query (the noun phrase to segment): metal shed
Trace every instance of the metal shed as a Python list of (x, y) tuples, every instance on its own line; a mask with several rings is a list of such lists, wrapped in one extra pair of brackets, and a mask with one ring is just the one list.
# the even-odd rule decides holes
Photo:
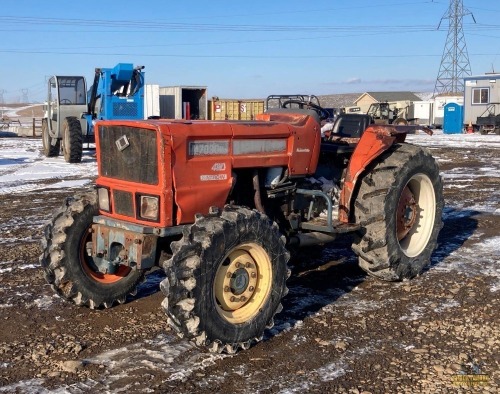
[(208, 115), (207, 102), (207, 86), (174, 86), (172, 87), (160, 87), (159, 97), (160, 103), (160, 114), (161, 118), (176, 119), (197, 119), (206, 120)]

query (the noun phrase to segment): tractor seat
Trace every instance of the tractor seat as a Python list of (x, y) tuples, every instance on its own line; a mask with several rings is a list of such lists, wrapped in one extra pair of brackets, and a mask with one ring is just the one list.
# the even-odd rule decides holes
[(332, 132), (321, 144), (321, 151), (327, 153), (341, 154), (346, 153), (352, 153), (364, 131), (372, 122), (370, 116), (363, 114), (341, 114), (336, 120)]

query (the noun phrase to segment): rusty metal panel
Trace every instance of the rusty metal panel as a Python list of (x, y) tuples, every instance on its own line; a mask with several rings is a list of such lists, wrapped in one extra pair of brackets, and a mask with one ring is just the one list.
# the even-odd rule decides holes
[(114, 261), (117, 257), (112, 254), (114, 244), (123, 246), (123, 251), (120, 256), (120, 264), (131, 266), (137, 266), (138, 270), (152, 267), (155, 264), (157, 236), (153, 235), (147, 235), (129, 231), (123, 229), (110, 227), (98, 224), (92, 225), (92, 244), (93, 248), (92, 252), (93, 256), (102, 255), (106, 260)]

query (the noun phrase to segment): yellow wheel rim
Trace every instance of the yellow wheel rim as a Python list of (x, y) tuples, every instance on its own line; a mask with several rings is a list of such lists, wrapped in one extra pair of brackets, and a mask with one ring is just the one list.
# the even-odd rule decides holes
[(272, 282), (272, 265), (268, 254), (260, 245), (253, 243), (239, 245), (227, 254), (217, 271), (214, 284), (214, 294), (218, 312), (223, 317), (229, 322), (235, 324), (241, 324), (255, 317), (260, 311), (270, 294)]

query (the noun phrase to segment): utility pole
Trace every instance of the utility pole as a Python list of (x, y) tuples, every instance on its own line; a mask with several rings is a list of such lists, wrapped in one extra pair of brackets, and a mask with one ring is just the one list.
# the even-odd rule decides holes
[(434, 90), (434, 96), (441, 94), (460, 94), (464, 92), (464, 84), (463, 77), (471, 75), (471, 69), (463, 29), (463, 17), (470, 14), (475, 24), (476, 22), (472, 13), (463, 7), (463, 0), (450, 0), (450, 4), (447, 11), (440, 21), (438, 31), (443, 19), (449, 19), (449, 25), (447, 37), (436, 82)]

